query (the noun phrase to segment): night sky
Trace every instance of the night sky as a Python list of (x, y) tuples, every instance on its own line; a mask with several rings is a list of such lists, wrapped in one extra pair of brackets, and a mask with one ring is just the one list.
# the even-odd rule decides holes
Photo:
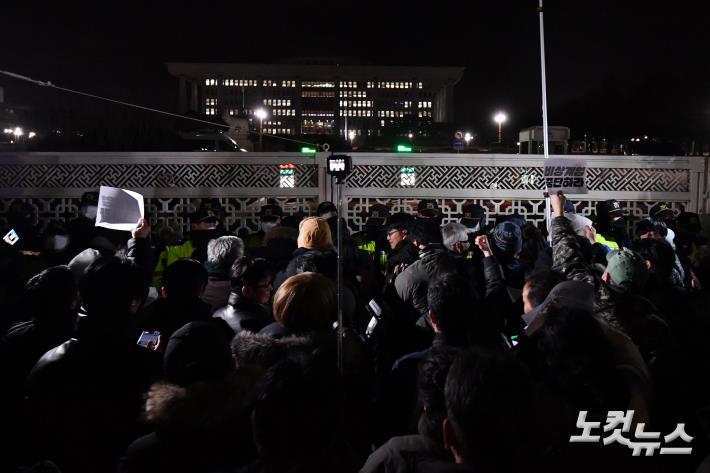
[[(417, 5), (412, 2), (320, 2), (308, 1), (264, 2), (112, 2), (75, 3), (69, 7), (60, 2), (45, 3), (26, 1), (3, 5), (0, 21), (0, 68), (67, 87), (176, 111), (177, 82), (165, 72), (164, 61), (276, 63), (296, 57), (337, 57), (362, 64), (466, 66), (464, 78), (456, 88), (456, 125), (476, 132), (485, 140), (495, 136), (492, 114), (499, 108), (509, 113), (508, 133), (541, 123), (538, 18), (535, 0), (436, 2)], [(688, 2), (566, 1), (545, 1), (545, 24), (550, 125), (569, 125), (575, 138), (587, 133), (620, 136), (645, 134), (679, 140), (710, 139), (710, 39), (707, 34), (710, 6)], [(60, 92), (41, 90), (0, 76), (7, 102), (45, 103), (54, 108), (89, 106), (82, 98), (56, 96)], [(118, 113), (112, 105), (100, 109), (107, 114)]]

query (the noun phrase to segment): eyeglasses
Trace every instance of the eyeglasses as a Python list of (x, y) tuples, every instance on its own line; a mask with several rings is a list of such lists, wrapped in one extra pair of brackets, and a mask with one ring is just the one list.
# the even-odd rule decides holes
[(470, 241), (468, 240), (464, 240), (457, 242), (462, 245), (470, 245)]
[(393, 234), (402, 232), (402, 230), (395, 229), (388, 232), (387, 235), (388, 238), (392, 236)]

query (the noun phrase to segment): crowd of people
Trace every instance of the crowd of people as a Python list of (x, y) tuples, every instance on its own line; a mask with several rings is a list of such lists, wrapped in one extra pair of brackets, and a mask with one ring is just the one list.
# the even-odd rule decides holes
[[(618, 200), (600, 202), (589, 217), (577, 213), (577, 206), (560, 193), (551, 197), (550, 233), (516, 214), (492, 215), (478, 204), (463, 205), (461, 215), (445, 224), (436, 200), (421, 199), (415, 215), (371, 204), (363, 231), (352, 233), (332, 202), (321, 202), (313, 215), (286, 215), (277, 203), (261, 206), (258, 233), (227, 229), (219, 199), (205, 199), (190, 217), (190, 231), (183, 235), (168, 226), (154, 227), (142, 218), (129, 233), (95, 227), (96, 195), (85, 194), (78, 219), (52, 222), (39, 232), (30, 205), (18, 199), (5, 217), (16, 238), (0, 247), (1, 405), (4, 432), (0, 471), (43, 472), (240, 472), (360, 472), (364, 473), (566, 471), (710, 472), (710, 348), (704, 337), (710, 328), (710, 252), (697, 215), (659, 202), (643, 220), (632, 220)], [(343, 265), (342, 298), (336, 292), (338, 263)], [(345, 236), (339, 255), (334, 243), (339, 225)]]

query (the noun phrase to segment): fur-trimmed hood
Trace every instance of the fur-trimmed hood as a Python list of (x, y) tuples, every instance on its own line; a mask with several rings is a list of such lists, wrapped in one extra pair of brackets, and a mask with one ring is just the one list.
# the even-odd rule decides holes
[(232, 341), (232, 353), (239, 367), (254, 366), (266, 369), (283, 359), (289, 354), (295, 352), (311, 352), (316, 349), (316, 344), (312, 336), (293, 335), (277, 338), (264, 334), (256, 334), (244, 331), (237, 334)]
[(255, 386), (261, 374), (261, 370), (256, 367), (245, 367), (237, 370), (217, 382), (197, 382), (185, 387), (164, 381), (153, 384), (147, 394), (144, 416), (149, 423), (155, 424), (157, 429), (182, 430), (186, 429), (208, 431), (219, 430), (221, 425), (226, 427), (238, 418), (249, 415), (254, 400)]

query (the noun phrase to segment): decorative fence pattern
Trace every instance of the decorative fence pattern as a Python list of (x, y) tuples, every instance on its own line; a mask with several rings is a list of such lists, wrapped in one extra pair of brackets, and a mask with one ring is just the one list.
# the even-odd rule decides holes
[[(270, 199), (282, 205), (286, 214), (313, 214), (318, 201), (333, 199), (334, 185), (325, 173), (325, 154), (306, 156), (297, 154), (223, 153), (30, 153), (20, 154), (0, 153), (0, 222), (13, 199), (27, 200), (36, 211), (36, 220), (41, 226), (52, 220), (70, 220), (78, 215), (81, 194), (104, 185), (126, 188), (142, 193), (146, 198), (146, 211), (153, 225), (169, 224), (184, 230), (189, 228), (189, 214), (195, 210), (201, 198), (218, 198), (224, 210), (225, 224), (235, 231), (239, 229), (258, 230), (258, 209)], [(354, 167), (344, 190), (347, 203), (347, 218), (351, 231), (361, 230), (370, 204), (377, 202), (387, 204), (393, 211), (415, 212), (418, 199), (437, 198), (446, 222), (458, 219), (465, 203), (478, 203), (487, 209), (489, 218), (499, 214), (517, 213), (538, 224), (543, 224), (545, 204), (542, 192), (543, 158), (535, 155), (478, 155), (364, 154), (352, 153)], [(623, 202), (634, 218), (643, 218), (657, 201), (670, 201), (675, 209), (698, 210), (703, 197), (703, 162), (684, 157), (615, 157), (574, 155), (588, 161), (587, 183), (589, 195), (572, 197), (580, 213), (591, 216), (597, 201), (615, 198)]]
[[(410, 187), (426, 189), (466, 189), (543, 190), (543, 167), (493, 166), (486, 167), (464, 166), (429, 166), (424, 168), (416, 167), (409, 168), (416, 174), (416, 182)], [(657, 192), (689, 192), (689, 170), (651, 169), (636, 169), (632, 174), (626, 169), (606, 169), (592, 168), (588, 170), (587, 183), (590, 190), (606, 191)], [(348, 179), (348, 186), (354, 188), (379, 188), (383, 189), (399, 187), (401, 182), (402, 170), (401, 166), (379, 165), (362, 165), (354, 167), (353, 172)]]
[[(28, 164), (26, 165), (0, 165), (0, 187), (9, 188), (97, 188), (102, 185), (123, 188), (148, 188), (153, 187), (182, 189), (189, 188), (272, 188), (280, 186), (280, 169), (277, 165), (233, 164), (157, 164), (153, 165), (139, 164), (56, 164), (42, 165)], [(295, 187), (317, 187), (317, 165), (304, 165), (297, 168)]]

